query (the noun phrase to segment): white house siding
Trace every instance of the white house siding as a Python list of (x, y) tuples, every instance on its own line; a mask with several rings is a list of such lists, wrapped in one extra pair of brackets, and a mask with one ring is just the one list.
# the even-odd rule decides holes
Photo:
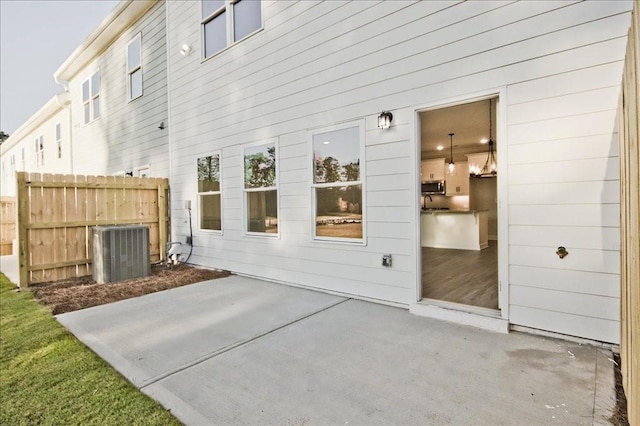
[[(74, 130), (75, 172), (79, 174), (109, 174), (132, 171), (137, 167), (149, 165), (151, 176), (168, 177), (169, 173), (168, 142), (167, 129), (162, 130), (158, 128), (162, 121), (167, 125), (166, 45), (165, 2), (160, 1), (109, 45), (102, 54), (79, 72), (70, 80), (69, 85), (72, 97)], [(127, 44), (141, 32), (143, 87), (143, 97), (128, 101), (127, 56)], [(99, 68), (101, 77), (100, 94), (101, 117), (87, 125), (83, 124), (82, 85)]]
[[(53, 105), (56, 99), (52, 99), (48, 104), (44, 115), (35, 114), (26, 124), (28, 126), (21, 126), (2, 146), (0, 180), (1, 178), (0, 192), (1, 196), (15, 196), (16, 192), (15, 171), (25, 171), (41, 173), (55, 173), (66, 174), (71, 173), (71, 152), (69, 120), (69, 108)], [(36, 157), (35, 140), (41, 136), (43, 137), (44, 157), (43, 163), (39, 164)], [(60, 123), (61, 133), (61, 157), (58, 159), (58, 146), (56, 138), (56, 123)], [(15, 157), (15, 170), (11, 169), (11, 156)], [(24, 163), (22, 159), (22, 152), (24, 148)]]
[[(416, 233), (417, 185), (414, 113), (415, 109), (498, 92), (504, 105), (499, 142), (508, 146), (500, 163), (501, 182), (509, 182), (501, 198), (508, 203), (508, 243), (509, 317), (510, 323), (612, 342), (618, 341), (617, 244), (618, 211), (615, 113), (631, 2), (332, 2), (263, 2), (264, 30), (206, 60), (201, 60), (200, 3), (189, 1), (168, 2), (169, 95), (171, 104), (172, 222), (174, 237), (189, 235), (185, 200), (193, 200), (194, 223), (197, 227), (195, 159), (222, 150), (223, 235), (195, 231), (192, 262), (272, 279), (404, 304), (416, 302)], [(309, 130), (359, 120), (365, 123), (366, 246), (312, 242)], [(279, 171), (280, 239), (245, 237), (242, 230), (242, 145), (274, 138), (279, 139)], [(374, 120), (382, 109), (394, 112), (393, 127), (381, 132)], [(571, 254), (561, 262), (554, 252), (558, 246), (565, 245)], [(393, 268), (381, 267), (381, 254), (393, 254)], [(193, 53), (184, 57), (177, 53), (184, 42), (193, 46)]]

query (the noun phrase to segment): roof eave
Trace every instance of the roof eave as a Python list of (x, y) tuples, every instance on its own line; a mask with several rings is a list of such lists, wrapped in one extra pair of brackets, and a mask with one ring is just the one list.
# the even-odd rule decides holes
[(97, 57), (115, 40), (127, 29), (155, 4), (159, 0), (122, 0), (102, 22), (87, 38), (81, 45), (76, 48), (73, 52), (57, 70), (54, 74), (54, 78), (57, 82), (68, 81), (72, 78), (89, 63)]

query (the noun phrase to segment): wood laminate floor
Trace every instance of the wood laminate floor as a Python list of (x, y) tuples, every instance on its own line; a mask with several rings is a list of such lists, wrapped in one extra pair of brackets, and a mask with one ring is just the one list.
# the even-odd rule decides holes
[(498, 246), (497, 241), (489, 241), (489, 248), (479, 251), (430, 248), (422, 247), (422, 297), (493, 309), (498, 309)]

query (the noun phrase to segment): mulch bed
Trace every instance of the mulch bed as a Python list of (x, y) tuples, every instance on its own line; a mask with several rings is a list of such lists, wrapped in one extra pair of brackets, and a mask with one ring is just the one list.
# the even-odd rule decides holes
[(50, 309), (54, 315), (73, 311), (144, 295), (190, 284), (230, 276), (228, 271), (204, 269), (197, 268), (184, 264), (180, 264), (170, 269), (163, 265), (152, 265), (150, 276), (111, 283), (99, 284), (94, 281), (91, 276), (78, 277), (52, 282), (34, 284), (29, 287), (36, 299)]

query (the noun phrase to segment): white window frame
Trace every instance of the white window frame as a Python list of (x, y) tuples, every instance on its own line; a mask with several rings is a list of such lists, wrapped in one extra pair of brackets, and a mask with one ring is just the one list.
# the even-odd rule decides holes
[(55, 137), (57, 149), (57, 158), (60, 159), (62, 158), (62, 134), (61, 123), (57, 122), (55, 126)]
[[(135, 166), (133, 170), (133, 174), (135, 177), (150, 177), (151, 175), (150, 164), (145, 164), (147, 165), (143, 165), (136, 167)], [(145, 173), (146, 171), (146, 176), (141, 175)]]
[[(93, 82), (93, 77), (97, 75), (100, 81), (101, 86), (101, 80), (100, 69), (96, 69), (81, 85), (81, 89), (82, 119), (83, 124), (87, 125), (101, 117), (100, 108), (98, 108), (99, 112), (97, 117), (95, 113), (95, 104), (100, 102), (100, 87), (94, 92)], [(88, 98), (84, 99), (84, 85), (88, 84)], [(84, 111), (88, 106), (89, 110), (89, 114), (88, 121)]]
[[(279, 162), (279, 146), (278, 139), (274, 138), (254, 143), (242, 145), (241, 158), (242, 182), (242, 203), (243, 207), (242, 212), (243, 229), (245, 236), (263, 238), (274, 238), (279, 239), (281, 230), (281, 211), (280, 192), (279, 188), (280, 182), (279, 171), (280, 167)], [(273, 145), (275, 148), (275, 186), (255, 188), (246, 188), (245, 177), (245, 153), (246, 149), (256, 147)], [(277, 219), (277, 232), (273, 233), (249, 231), (248, 227), (249, 211), (248, 212), (247, 198), (248, 194), (254, 192), (264, 192), (276, 190), (276, 201), (277, 205), (276, 209)]]
[[(129, 102), (139, 98), (143, 96), (144, 90), (144, 84), (142, 66), (142, 52), (141, 33), (138, 33), (127, 45), (126, 51), (127, 73), (128, 99)], [(139, 63), (137, 64), (129, 64), (129, 48), (135, 43), (137, 43), (140, 54)], [(141, 72), (141, 88), (140, 93), (133, 97), (132, 88), (132, 80), (135, 73)]]
[[(308, 138), (310, 165), (309, 179), (311, 206), (311, 234), (312, 242), (367, 246), (367, 229), (366, 222), (367, 214), (366, 189), (365, 180), (366, 172), (365, 167), (366, 163), (365, 156), (365, 124), (364, 120), (358, 120), (343, 123), (332, 126), (314, 129), (309, 132)], [(315, 163), (313, 143), (313, 139), (314, 135), (351, 128), (358, 127), (359, 143), (360, 154), (359, 159), (360, 163), (359, 170), (359, 181), (323, 183), (314, 183)], [(351, 186), (360, 185), (362, 193), (361, 203), (362, 217), (361, 221), (362, 229), (362, 238), (330, 237), (316, 235), (316, 188), (323, 188)]]
[[(222, 169), (222, 151), (217, 150), (196, 158), (196, 164), (197, 166), (197, 159), (204, 158), (211, 156), (218, 156), (218, 160), (219, 168), (218, 172), (219, 176), (219, 190), (215, 191), (207, 191), (199, 192), (197, 187), (198, 183), (197, 168), (196, 166), (196, 175), (195, 181), (196, 181), (197, 204), (197, 215), (196, 220), (197, 224), (197, 228), (199, 232), (221, 235), (223, 234), (224, 226), (223, 210), (222, 187), (223, 182)], [(202, 228), (202, 197), (209, 195), (220, 195), (220, 217), (221, 223), (220, 230)]]
[[(203, 15), (202, 0), (200, 2), (201, 24), (201, 42), (202, 60), (205, 60), (215, 56), (224, 51), (233, 45), (250, 37), (260, 31), (264, 28), (264, 8), (263, 1), (260, 0), (260, 26), (248, 34), (236, 40), (234, 38), (234, 5), (242, 1), (259, 1), (257, 0), (224, 0), (224, 4), (210, 14), (206, 16)], [(223, 13), (225, 13), (225, 29), (226, 41), (225, 46), (207, 56), (206, 52), (205, 25)]]
[(44, 167), (44, 139), (43, 135), (39, 135), (41, 136), (35, 138), (35, 149), (36, 163), (36, 167), (39, 168)]

